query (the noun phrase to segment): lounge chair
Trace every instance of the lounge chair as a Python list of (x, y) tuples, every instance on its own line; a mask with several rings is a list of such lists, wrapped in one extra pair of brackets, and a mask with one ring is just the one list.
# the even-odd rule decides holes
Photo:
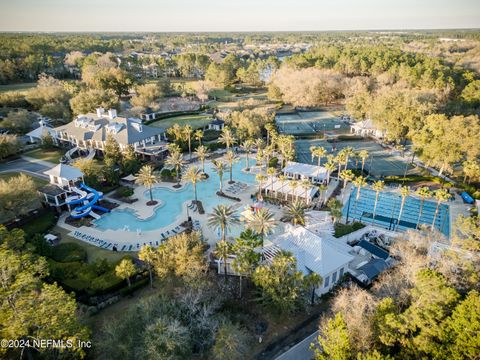
[(120, 251), (124, 251), (124, 250), (126, 247), (126, 245), (123, 245)]
[(128, 249), (128, 251), (131, 251), (133, 246), (134, 245), (130, 245)]

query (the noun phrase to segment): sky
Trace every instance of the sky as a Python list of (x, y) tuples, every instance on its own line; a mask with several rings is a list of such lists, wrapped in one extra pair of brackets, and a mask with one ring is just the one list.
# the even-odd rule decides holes
[(156, 32), (199, 31), (309, 31), (342, 30), (416, 29), (480, 28), (480, 0), (0, 0), (0, 31), (147, 31)]

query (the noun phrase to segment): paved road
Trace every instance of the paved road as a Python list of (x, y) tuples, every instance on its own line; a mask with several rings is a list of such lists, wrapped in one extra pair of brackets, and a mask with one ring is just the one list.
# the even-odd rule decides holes
[(37, 161), (34, 159), (20, 158), (6, 163), (0, 164), (0, 173), (17, 172), (23, 172), (28, 173), (34, 176), (45, 179), (49, 177), (42, 173), (56, 164), (54, 164), (42, 161)]
[(310, 343), (315, 342), (318, 336), (318, 330), (316, 332), (312, 334), (276, 358), (275, 360), (311, 360), (314, 356), (314, 352), (310, 348)]

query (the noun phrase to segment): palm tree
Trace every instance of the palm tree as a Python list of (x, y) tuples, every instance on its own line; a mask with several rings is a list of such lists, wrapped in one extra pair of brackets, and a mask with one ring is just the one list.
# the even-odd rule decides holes
[[(278, 181), (279, 181), (281, 185), (281, 189), (278, 191), (282, 194), (284, 194), (284, 187), (288, 179), (285, 175), (282, 174), (278, 176)], [(286, 191), (285, 193), (285, 200), (286, 202), (287, 198), (288, 193)]]
[(221, 240), (226, 242), (226, 232), (230, 227), (231, 225), (239, 223), (238, 222), (236, 211), (232, 206), (228, 205), (220, 204), (214, 208), (212, 213), (208, 217), (208, 225), (216, 229), (221, 229)]
[(244, 141), (241, 146), (244, 151), (245, 151), (246, 155), (246, 170), (248, 171), (250, 167), (249, 164), (249, 158), (254, 146), (254, 144), (253, 140), (249, 139), (248, 139)]
[(373, 218), (372, 225), (376, 224), (375, 223), (376, 210), (378, 202), (380, 192), (384, 190), (385, 186), (385, 185), (384, 181), (377, 181), (373, 184), (372, 188), (376, 193), (374, 206), (373, 213)]
[(253, 230), (257, 234), (258, 234), (261, 240), (262, 247), (263, 247), (264, 237), (272, 233), (277, 223), (272, 214), (267, 208), (261, 208), (258, 210), (249, 212), (245, 220), (246, 220), (247, 224), (247, 228)]
[(152, 186), (159, 181), (157, 177), (154, 173), (153, 171), (153, 167), (149, 165), (144, 165), (139, 171), (136, 176), (137, 176), (135, 182), (148, 188), (150, 197), (150, 201), (149, 202), (150, 204), (154, 204), (153, 196), (152, 191)]
[(198, 146), (195, 152), (196, 156), (200, 159), (202, 166), (202, 173), (205, 173), (205, 169), (204, 165), (206, 157), (210, 154), (209, 150), (205, 146), (201, 145), (199, 146)]
[(219, 138), (219, 142), (225, 144), (225, 145), (228, 151), (233, 144), (235, 143), (235, 138), (232, 132), (228, 127), (224, 127), (222, 131), (222, 135)]
[(198, 200), (197, 197), (197, 182), (201, 180), (202, 178), (201, 172), (196, 166), (192, 165), (188, 169), (184, 175), (184, 177), (186, 181), (192, 183), (192, 184), (194, 191), (195, 202), (196, 204)]
[(336, 170), (336, 165), (332, 162), (327, 162), (324, 167), (327, 171), (327, 180), (326, 178), (327, 185), (329, 184), (330, 180), (330, 176), (333, 171)]
[(336, 157), (336, 161), (338, 164), (338, 168), (337, 181), (340, 181), (341, 165), (343, 165), (345, 163), (345, 159), (346, 157), (344, 153), (340, 151)]
[(223, 262), (224, 268), (224, 277), (226, 282), (227, 280), (227, 261), (229, 257), (232, 252), (232, 244), (224, 240), (222, 240), (218, 242), (217, 241), (214, 253), (217, 258), (222, 262)]
[(204, 136), (204, 132), (200, 129), (196, 130), (194, 134), (194, 138), (198, 141), (200, 146), (202, 145), (202, 142), (201, 142)]
[(353, 180), (353, 184), (355, 185), (357, 189), (356, 200), (358, 200), (360, 196), (360, 192), (362, 187), (363, 187), (367, 184), (366, 179), (365, 177), (361, 176), (359, 176)]
[(212, 163), (214, 166), (213, 170), (217, 173), (219, 177), (220, 185), (219, 192), (222, 193), (223, 193), (223, 176), (226, 169), (226, 167), (224, 163), (220, 161), (214, 160), (213, 159)]
[(285, 212), (285, 219), (290, 222), (294, 225), (300, 225), (304, 226), (305, 225), (306, 213), (306, 207), (304, 203), (300, 201), (293, 201), (295, 202), (289, 204)]
[(302, 180), (300, 184), (301, 188), (305, 191), (304, 192), (305, 201), (307, 205), (309, 204), (309, 200), (308, 191), (309, 190), (312, 188), (312, 185), (309, 180)]
[(315, 158), (316, 154), (317, 146), (313, 145), (312, 146), (311, 145), (309, 149), (310, 151), (311, 157), (311, 161), (313, 162)]
[(265, 144), (263, 139), (261, 138), (257, 138), (255, 141), (255, 146), (257, 149), (257, 151), (259, 151), (263, 148)]
[(271, 138), (271, 134), (275, 131), (275, 127), (273, 123), (267, 123), (264, 127), (267, 133), (267, 144), (268, 146), (271, 142), (270, 143)]
[(401, 220), (401, 218), (406, 200), (410, 193), (410, 188), (407, 186), (403, 186), (400, 188), (401, 198), (401, 204), (399, 214), (397, 219), (397, 223), (395, 227), (396, 228), (397, 228)]
[(226, 154), (226, 161), (227, 161), (229, 165), (229, 169), (230, 177), (229, 184), (231, 184), (234, 182), (232, 177), (233, 175), (233, 164), (239, 160), (238, 156), (231, 150), (228, 150)]
[(130, 259), (124, 259), (116, 266), (115, 271), (116, 276), (127, 281), (128, 287), (130, 287), (131, 286), (130, 277), (134, 275), (136, 273), (136, 269), (134, 264), (132, 260)]
[(149, 245), (144, 245), (146, 246), (142, 246), (138, 254), (139, 259), (144, 262), (147, 266), (149, 274), (150, 282), (150, 288), (153, 288), (153, 264), (156, 258), (157, 253), (153, 247)]
[(327, 203), (327, 207), (328, 207), (335, 223), (342, 217), (342, 206), (343, 206), (342, 202), (337, 199), (333, 198), (331, 198)]
[(321, 163), (321, 159), (326, 156), (327, 152), (327, 150), (323, 147), (316, 147), (314, 153), (315, 153), (315, 157), (317, 157), (317, 165), (320, 169)]
[(349, 182), (353, 180), (355, 176), (352, 170), (342, 170), (340, 174), (341, 179), (342, 177), (343, 183), (343, 189), (345, 189), (347, 182)]
[(272, 167), (268, 167), (270, 168), (267, 168), (267, 174), (270, 178), (271, 186), (271, 195), (273, 198), (273, 191), (274, 177), (276, 173), (276, 169)]
[(259, 172), (256, 176), (256, 181), (258, 182), (259, 186), (259, 195), (263, 194), (262, 193), (262, 187), (263, 183), (267, 180), (267, 177), (264, 175), (260, 173)]
[(313, 306), (315, 303), (315, 293), (316, 287), (320, 286), (323, 282), (323, 278), (318, 274), (314, 272), (311, 272), (311, 273), (304, 277), (304, 283), (308, 288), (308, 286), (312, 288), (311, 299), (311, 305)]
[(298, 201), (298, 193), (297, 195), (296, 190), (299, 186), (299, 181), (295, 180), (291, 180), (289, 183), (289, 186), (292, 192), (292, 199), (295, 195), (295, 200)]
[(418, 215), (416, 228), (418, 229), (420, 224), (420, 220), (423, 212), (423, 208), (425, 199), (431, 198), (433, 195), (431, 190), (427, 187), (419, 187), (415, 192), (415, 194), (421, 198), (420, 206)]
[(326, 194), (326, 189), (327, 191), (328, 187), (329, 186), (322, 184), (318, 186), (319, 192), (320, 190), (319, 203), (320, 207), (322, 206), (325, 200), (324, 198)]
[(193, 128), (189, 125), (185, 125), (183, 129), (183, 134), (186, 139), (187, 139), (188, 145), (189, 154), (189, 158), (190, 160), (192, 156), (191, 147), (191, 141), (193, 130)]
[(434, 228), (436, 219), (438, 215), (439, 208), (441, 203), (446, 201), (449, 200), (451, 196), (447, 189), (439, 189), (434, 192), (434, 196), (437, 201), (436, 209), (432, 223), (432, 231)]
[(361, 170), (362, 175), (364, 171), (365, 162), (369, 155), (368, 151), (363, 149), (364, 150), (359, 151), (358, 155), (361, 159), (361, 165), (362, 163)]
[(176, 172), (176, 177), (177, 185), (181, 184), (180, 183), (180, 176), (181, 168), (185, 162), (183, 158), (183, 155), (179, 152), (173, 152), (168, 156), (165, 162), (165, 163), (174, 167)]
[(343, 169), (347, 170), (349, 159), (349, 157), (354, 155), (354, 151), (352, 147), (346, 147), (341, 150), (341, 153), (343, 153), (345, 157), (345, 168)]

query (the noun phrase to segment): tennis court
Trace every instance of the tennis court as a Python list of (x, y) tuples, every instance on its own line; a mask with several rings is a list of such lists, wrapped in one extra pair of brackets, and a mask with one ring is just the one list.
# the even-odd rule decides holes
[(279, 132), (292, 135), (320, 133), (326, 131), (334, 131), (337, 133), (345, 133), (349, 132), (349, 124), (328, 112), (326, 111), (313, 111), (311, 112), (297, 112), (293, 114), (277, 115), (276, 118), (276, 124)]
[[(342, 149), (346, 147), (351, 147), (357, 152), (363, 149), (368, 151), (370, 157), (366, 160), (365, 169), (374, 176), (380, 177), (394, 175), (403, 175), (407, 170), (407, 175), (416, 174), (418, 173), (414, 167), (410, 165), (409, 161), (396, 154), (392, 153), (374, 141), (370, 140), (358, 140), (330, 142), (322, 139), (320, 140), (298, 139), (295, 141), (296, 151), (296, 157), (298, 162), (309, 163), (317, 163), (316, 159), (312, 162), (310, 150), (310, 146), (322, 146), (331, 154), (336, 155)], [(348, 166), (351, 168), (356, 168), (356, 160), (351, 159)], [(325, 163), (325, 158), (321, 161)]]
[[(354, 189), (351, 194), (343, 209), (343, 215), (347, 221), (356, 220), (369, 224), (374, 223), (389, 230), (403, 231), (417, 228), (417, 223), (422, 225), (431, 226), (435, 216), (436, 202), (425, 200), (420, 215), (421, 199), (410, 196), (406, 198), (400, 220), (399, 218), (402, 198), (398, 192), (380, 192), (375, 213), (375, 220), (373, 220), (373, 213), (375, 204), (376, 192), (370, 189), (362, 189), (358, 200), (356, 199), (357, 189)], [(437, 215), (435, 219), (435, 228), (448, 237), (450, 236), (449, 204), (441, 204)]]

